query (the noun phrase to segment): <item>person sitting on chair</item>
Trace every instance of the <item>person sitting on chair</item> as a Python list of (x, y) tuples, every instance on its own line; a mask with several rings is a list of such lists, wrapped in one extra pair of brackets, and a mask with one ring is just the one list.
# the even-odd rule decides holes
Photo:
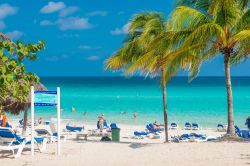
[(248, 116), (248, 118), (246, 120), (245, 125), (247, 125), (247, 126), (250, 131), (250, 116)]

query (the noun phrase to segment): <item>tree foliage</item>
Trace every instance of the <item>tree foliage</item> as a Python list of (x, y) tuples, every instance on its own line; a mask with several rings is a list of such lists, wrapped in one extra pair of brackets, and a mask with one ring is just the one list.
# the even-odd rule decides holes
[[(11, 109), (14, 102), (23, 103), (27, 102), (29, 94), (30, 86), (39, 81), (39, 77), (32, 73), (26, 71), (25, 66), (23, 62), (26, 60), (34, 61), (37, 57), (37, 53), (46, 47), (44, 41), (40, 41), (35, 44), (25, 43), (18, 41), (15, 43), (5, 36), (6, 35), (1, 34), (0, 49), (0, 94), (1, 92), (0, 99), (0, 109), (6, 111), (10, 111), (10, 107)], [(17, 113), (19, 112), (14, 112)]]

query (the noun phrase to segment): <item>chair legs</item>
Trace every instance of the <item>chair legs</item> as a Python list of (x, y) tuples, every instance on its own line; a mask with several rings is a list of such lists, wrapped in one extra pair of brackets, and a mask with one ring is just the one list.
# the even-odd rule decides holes
[(19, 146), (19, 147), (16, 154), (14, 154), (14, 149), (12, 150), (13, 154), (13, 155), (15, 158), (20, 157), (25, 145), (25, 141), (23, 141)]
[(46, 137), (45, 139), (44, 137), (43, 142), (40, 143), (41, 145), (41, 149), (39, 146), (39, 143), (37, 143), (36, 143), (38, 148), (40, 152), (44, 152), (46, 150), (47, 142), (48, 141)]

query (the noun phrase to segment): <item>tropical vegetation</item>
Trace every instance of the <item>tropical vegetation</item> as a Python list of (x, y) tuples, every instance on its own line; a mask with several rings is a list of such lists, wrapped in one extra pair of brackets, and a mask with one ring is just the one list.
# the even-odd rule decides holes
[(192, 63), (193, 76), (197, 75), (201, 64), (205, 61), (217, 56), (222, 55), (224, 59), (224, 66), (226, 82), (227, 96), (228, 125), (227, 134), (230, 135), (235, 135), (233, 108), (233, 100), (230, 68), (231, 64), (239, 63), (249, 57), (250, 53), (250, 11), (247, 5), (249, 1), (239, 0), (194, 0), (190, 1), (182, 1), (181, 3), (189, 6), (178, 6), (171, 14), (168, 24), (176, 31), (180, 31), (187, 30), (192, 32), (183, 42), (182, 46), (178, 50), (175, 55), (166, 57), (164, 58), (163, 63), (166, 63), (176, 57), (184, 56), (188, 58), (193, 57), (194, 61)]
[(165, 132), (165, 142), (168, 142), (168, 123), (167, 104), (166, 85), (170, 78), (175, 75), (178, 69), (186, 66), (188, 61), (182, 61), (177, 58), (170, 62), (163, 65), (159, 65), (164, 58), (174, 52), (177, 47), (181, 42), (179, 41), (184, 38), (191, 32), (186, 31), (176, 32), (171, 31), (166, 24), (163, 14), (154, 12), (144, 12), (134, 16), (131, 20), (129, 24), (129, 32), (122, 47), (111, 57), (106, 61), (106, 68), (113, 70), (123, 70), (125, 74), (135, 74), (138, 72), (147, 76), (161, 76), (161, 81), (163, 104), (163, 109)]
[(27, 120), (28, 98), (30, 90), (30, 86), (35, 84), (39, 81), (39, 77), (32, 73), (26, 71), (25, 65), (23, 63), (25, 59), (33, 61), (36, 60), (37, 54), (40, 50), (44, 49), (45, 45), (44, 41), (40, 41), (36, 44), (29, 44), (18, 41), (19, 42), (14, 42), (8, 38), (8, 37), (1, 33), (0, 36), (1, 37), (0, 44), (0, 93), (1, 91), (0, 99), (0, 111), (4, 111), (13, 114), (19, 114), (22, 110), (26, 111), (25, 118)]
[(250, 12), (248, 6), (248, 0), (180, 0), (179, 4), (170, 15), (166, 23), (163, 14), (152, 12), (145, 12), (135, 15), (129, 23), (129, 30), (127, 35), (121, 48), (114, 53), (106, 62), (106, 68), (115, 71), (122, 71), (126, 74), (138, 74), (138, 72), (146, 76), (155, 76), (160, 75), (163, 95), (163, 106), (166, 143), (168, 140), (166, 88), (167, 81), (178, 72), (179, 69), (188, 69), (190, 72), (190, 80), (196, 77), (203, 62), (221, 54), (224, 58), (224, 65), (226, 81), (228, 116), (228, 124), (227, 135), (235, 135), (233, 111), (233, 104), (232, 89), (230, 71), (230, 66), (241, 62), (250, 56)]

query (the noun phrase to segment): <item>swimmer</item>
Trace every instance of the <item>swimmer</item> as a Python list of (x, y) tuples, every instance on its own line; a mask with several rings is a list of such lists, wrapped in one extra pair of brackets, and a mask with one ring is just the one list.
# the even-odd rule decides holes
[(137, 112), (134, 112), (133, 116), (135, 120), (136, 118), (137, 120), (138, 115)]
[(127, 113), (125, 111), (121, 111), (120, 114), (123, 115)]
[(76, 111), (74, 107), (72, 106), (71, 112), (75, 112)]

